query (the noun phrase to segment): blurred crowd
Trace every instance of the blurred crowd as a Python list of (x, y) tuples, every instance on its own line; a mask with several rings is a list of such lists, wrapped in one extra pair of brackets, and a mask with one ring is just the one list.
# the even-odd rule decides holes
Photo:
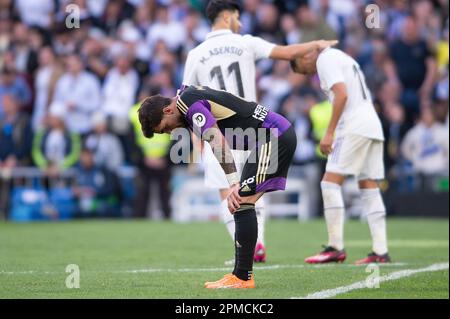
[[(143, 97), (158, 93), (168, 96), (174, 95), (181, 83), (186, 54), (204, 39), (210, 28), (203, 12), (208, 0), (0, 0), (0, 212), (6, 210), (11, 184), (8, 173), (13, 167), (36, 166), (51, 178), (70, 168), (77, 170), (72, 194), (79, 200), (79, 211), (100, 210), (102, 215), (115, 214), (112, 208), (123, 196), (117, 176), (119, 167), (132, 166), (137, 169), (134, 216), (146, 217), (151, 183), (157, 183), (164, 217), (170, 218), (171, 165), (168, 155), (171, 142), (169, 136), (161, 135), (149, 140), (142, 137), (136, 113), (138, 103)], [(399, 178), (406, 172), (428, 175), (449, 176), (448, 97), (449, 28), (447, 0), (309, 0), (244, 0), (241, 33), (249, 33), (279, 44), (290, 44), (320, 39), (339, 39), (339, 48), (352, 56), (360, 63), (384, 127), (385, 137), (385, 162), (388, 176)], [(300, 165), (321, 161), (316, 145), (324, 133), (331, 113), (331, 105), (321, 93), (317, 76), (307, 77), (291, 73), (288, 62), (263, 60), (257, 64), (257, 83), (259, 102), (284, 115), (294, 123), (299, 141), (295, 162)], [(374, 13), (365, 9), (371, 2), (381, 10)], [(375, 14), (375, 25), (366, 23)]]

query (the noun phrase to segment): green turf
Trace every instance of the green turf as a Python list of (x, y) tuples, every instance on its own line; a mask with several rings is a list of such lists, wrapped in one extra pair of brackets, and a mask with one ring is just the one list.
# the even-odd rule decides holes
[[(279, 298), (302, 297), (318, 291), (349, 285), (355, 282), (365, 280), (368, 275), (365, 267), (351, 266), (352, 262), (366, 255), (370, 250), (370, 240), (368, 226), (358, 221), (351, 221), (346, 224), (346, 247), (349, 259), (345, 264), (319, 267), (308, 266), (303, 263), (304, 257), (316, 252), (326, 240), (325, 224), (322, 220), (301, 224), (294, 220), (288, 221), (268, 221), (266, 233), (268, 250), (268, 261), (264, 266), (281, 265), (278, 269), (255, 269), (257, 289), (249, 290), (227, 290), (211, 291), (203, 288), (203, 281), (219, 279), (226, 271), (223, 262), (233, 256), (232, 243), (223, 225), (217, 222), (184, 224), (144, 221), (90, 221), (20, 224), (0, 223), (0, 298)], [(390, 219), (388, 225), (390, 252), (395, 264), (381, 267), (380, 274), (384, 275), (406, 269), (420, 269), (436, 263), (449, 262), (449, 220), (415, 219)], [(339, 295), (336, 298), (449, 298), (449, 281), (448, 270), (417, 274), (394, 281), (381, 283), (379, 289), (362, 289)], [(65, 270), (68, 264), (77, 264), (81, 272), (79, 289), (67, 289), (65, 283), (67, 274)]]

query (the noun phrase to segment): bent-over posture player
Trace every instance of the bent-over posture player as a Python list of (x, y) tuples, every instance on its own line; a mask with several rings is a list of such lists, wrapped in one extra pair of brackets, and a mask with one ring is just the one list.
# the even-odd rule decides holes
[[(145, 99), (139, 110), (139, 118), (144, 135), (149, 138), (155, 133), (169, 133), (178, 128), (188, 128), (203, 140), (211, 145), (213, 152), (224, 171), (230, 187), (230, 192), (227, 198), (229, 212), (233, 213), (236, 227), (235, 236), (235, 265), (232, 273), (215, 282), (205, 282), (205, 288), (255, 288), (255, 282), (252, 272), (254, 250), (257, 238), (258, 228), (254, 203), (266, 192), (285, 189), (287, 175), (297, 144), (295, 132), (289, 121), (282, 116), (254, 102), (249, 102), (233, 94), (204, 87), (187, 86), (182, 88), (176, 97), (170, 98), (157, 95)], [(250, 154), (243, 168), (242, 175), (238, 176), (235, 164), (230, 149), (250, 150)], [(237, 134), (230, 134), (234, 129)]]

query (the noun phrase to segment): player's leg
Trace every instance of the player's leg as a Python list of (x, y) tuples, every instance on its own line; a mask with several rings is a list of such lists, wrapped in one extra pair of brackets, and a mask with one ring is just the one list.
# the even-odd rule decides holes
[(344, 250), (344, 231), (345, 211), (342, 193), (342, 184), (346, 176), (336, 173), (330, 172), (326, 172), (321, 183), (321, 188), (323, 200), (324, 214), (328, 235), (328, 243), (319, 254), (306, 258), (304, 262), (312, 263), (343, 262), (346, 258), (346, 254)]
[(390, 258), (388, 253), (386, 221), (386, 211), (377, 180), (384, 179), (383, 150), (383, 142), (373, 140), (370, 147), (364, 167), (359, 178), (359, 187), (361, 191), (361, 196), (362, 206), (366, 209), (367, 219), (372, 239), (372, 251), (367, 257), (355, 262), (358, 264), (362, 264), (376, 262), (389, 262)]
[(203, 156), (203, 160), (205, 167), (205, 185), (209, 188), (220, 190), (219, 191), (221, 202), (220, 209), (220, 213), (222, 220), (226, 226), (228, 232), (233, 241), (234, 239), (235, 228), (233, 216), (229, 212), (226, 198), (228, 194), (228, 183), (226, 179), (225, 175), (220, 165), (215, 157), (213, 152), (209, 143), (205, 143), (204, 147)]
[(344, 203), (342, 193), (342, 187), (345, 177), (340, 174), (330, 172), (326, 172), (321, 182), (321, 189), (323, 197), (324, 214), (327, 226), (328, 234), (328, 246), (340, 251), (344, 249), (344, 240), (343, 240), (345, 212)]
[[(205, 145), (204, 157), (205, 163), (205, 184), (209, 187), (219, 189), (221, 201), (220, 212), (222, 220), (226, 227), (229, 234), (233, 241), (235, 236), (235, 221), (233, 216), (228, 209), (227, 198), (229, 189), (227, 188), (228, 184), (225, 176), (208, 143), (208, 145)], [(266, 250), (264, 244), (265, 217), (263, 200), (261, 199), (255, 205), (257, 214), (258, 228), (258, 238), (254, 253), (254, 258), (256, 262), (266, 262)], [(249, 155), (249, 151), (240, 151), (232, 150), (233, 156), (235, 160), (238, 174), (241, 174), (244, 166)], [(233, 265), (235, 261), (234, 259), (225, 261), (225, 265)]]
[(255, 203), (256, 217), (257, 215), (258, 230), (257, 243), (255, 248), (254, 259), (255, 262), (266, 262), (266, 255), (265, 236), (265, 232), (266, 210), (264, 197), (262, 197)]
[(343, 262), (346, 258), (346, 254), (344, 248), (344, 233), (345, 211), (342, 193), (342, 184), (346, 175), (359, 175), (364, 163), (368, 149), (367, 143), (367, 139), (363, 139), (358, 136), (350, 135), (339, 137), (334, 141), (332, 153), (328, 156), (325, 175), (321, 183), (324, 211), (328, 234), (329, 239), (328, 244), (323, 251), (316, 255), (306, 258), (304, 262), (314, 263)]
[(232, 275), (227, 275), (222, 279), (216, 282), (206, 284), (207, 288), (254, 288), (254, 280), (252, 275), (253, 267), (253, 252), (257, 239), (258, 231), (258, 227), (255, 208), (255, 204), (263, 193), (278, 190), (285, 190), (286, 178), (296, 147), (296, 138), (295, 133), (292, 128), (286, 131), (282, 136), (270, 140), (254, 148), (245, 165), (241, 176), (240, 189), (239, 194), (242, 200), (240, 207), (234, 214), (236, 228), (235, 237), (235, 258), (236, 262)]
[[(258, 226), (258, 235), (254, 253), (254, 262), (266, 262), (266, 252), (264, 235), (265, 231), (265, 204), (264, 197), (261, 197), (256, 201), (255, 206), (256, 214)], [(251, 153), (252, 152), (246, 151), (239, 151), (233, 150), (233, 155), (236, 163), (237, 171), (242, 174), (245, 164)]]

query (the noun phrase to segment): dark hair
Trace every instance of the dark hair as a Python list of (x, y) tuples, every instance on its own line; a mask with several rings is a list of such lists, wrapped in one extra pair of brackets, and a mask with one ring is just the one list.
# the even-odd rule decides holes
[(139, 119), (141, 126), (142, 131), (145, 137), (149, 138), (153, 137), (154, 133), (154, 128), (159, 125), (162, 119), (163, 115), (163, 111), (164, 107), (168, 106), (172, 101), (172, 100), (159, 94), (147, 98), (143, 101), (138, 111)]
[(211, 23), (214, 23), (216, 19), (220, 14), (221, 12), (229, 10), (230, 11), (237, 11), (241, 12), (241, 7), (238, 1), (234, 0), (210, 0), (206, 8), (206, 15), (208, 19), (209, 19)]

